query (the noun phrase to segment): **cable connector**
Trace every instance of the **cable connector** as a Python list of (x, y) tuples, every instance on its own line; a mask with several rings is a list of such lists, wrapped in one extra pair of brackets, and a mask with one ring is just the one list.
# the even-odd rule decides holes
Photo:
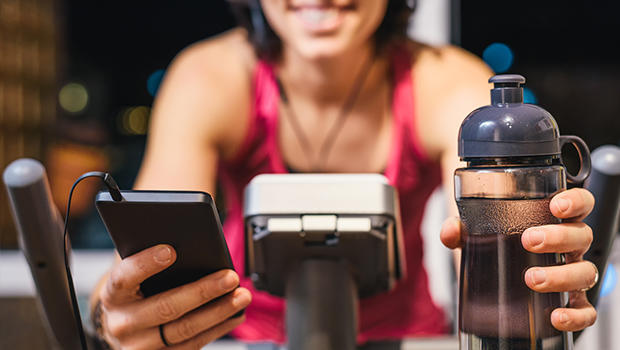
[(109, 173), (97, 171), (92, 171), (82, 175), (75, 181), (70, 190), (67, 204), (66, 215), (64, 223), (63, 241), (64, 245), (63, 249), (64, 253), (64, 260), (70, 296), (73, 307), (74, 318), (77, 324), (82, 350), (88, 350), (85, 333), (82, 325), (80, 313), (69, 262), (69, 253), (68, 249), (69, 245), (68, 226), (68, 222), (70, 215), (70, 208), (72, 196), (75, 188), (83, 179), (90, 177), (97, 177), (102, 179), (105, 185), (114, 201), (118, 202), (123, 200), (121, 192), (116, 182)]
[(117, 184), (110, 174), (105, 172), (95, 171), (85, 173), (79, 177), (76, 181), (74, 185), (86, 178), (91, 177), (98, 177), (102, 179), (105, 185), (113, 200), (118, 202), (123, 200), (121, 192)]
[(113, 200), (118, 202), (123, 200), (120, 189), (115, 181), (109, 173), (105, 173), (103, 180)]

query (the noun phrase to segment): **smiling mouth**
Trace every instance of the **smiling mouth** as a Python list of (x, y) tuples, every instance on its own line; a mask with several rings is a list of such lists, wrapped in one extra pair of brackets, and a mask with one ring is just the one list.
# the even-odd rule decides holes
[(291, 9), (307, 31), (318, 34), (331, 32), (336, 30), (339, 28), (343, 21), (345, 13), (353, 9), (353, 6), (345, 6), (341, 7), (333, 6), (298, 6), (290, 8)]

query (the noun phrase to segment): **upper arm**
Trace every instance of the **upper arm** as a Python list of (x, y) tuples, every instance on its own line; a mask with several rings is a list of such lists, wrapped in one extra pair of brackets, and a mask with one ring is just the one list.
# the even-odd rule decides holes
[(214, 193), (218, 160), (236, 149), (244, 134), (250, 99), (249, 76), (240, 56), (231, 44), (219, 42), (204, 42), (193, 45), (179, 54), (168, 69), (154, 104), (145, 155), (135, 187), (141, 189), (161, 189), (198, 190)]
[(424, 131), (420, 136), (425, 147), (430, 156), (440, 162), (442, 170), (442, 178), (449, 205), (450, 215), (458, 215), (453, 195), (454, 170), (461, 165), (458, 155), (458, 132), (463, 119), (472, 111), (481, 106), (489, 104), (489, 87), (488, 80), (493, 73), (479, 58), (461, 49), (453, 47), (444, 47), (428, 53), (428, 57), (420, 59), (425, 63), (415, 73), (419, 84), (424, 84), (418, 89), (424, 102), (421, 113), (424, 117), (417, 121), (419, 129)]

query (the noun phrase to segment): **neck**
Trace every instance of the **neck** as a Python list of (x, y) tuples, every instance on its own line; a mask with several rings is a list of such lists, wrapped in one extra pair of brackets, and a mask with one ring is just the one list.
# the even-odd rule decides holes
[(388, 65), (384, 59), (375, 55), (373, 46), (366, 45), (329, 58), (308, 59), (289, 48), (283, 50), (282, 60), (278, 66), (277, 74), (283, 83), (289, 95), (294, 95), (297, 100), (301, 99), (325, 105), (341, 105), (351, 91), (354, 83), (361, 74), (367, 74), (364, 84), (360, 93), (360, 97), (371, 94), (385, 78)]

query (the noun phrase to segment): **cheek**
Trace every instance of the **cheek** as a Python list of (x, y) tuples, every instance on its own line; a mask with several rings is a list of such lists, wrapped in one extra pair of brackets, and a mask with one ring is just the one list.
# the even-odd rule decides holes
[(280, 37), (280, 34), (286, 26), (286, 16), (287, 14), (286, 9), (287, 7), (286, 0), (260, 0), (260, 4), (263, 13), (267, 21), (271, 27)]
[(373, 32), (378, 28), (384, 17), (386, 13), (388, 2), (387, 0), (380, 1), (370, 0), (361, 0), (360, 3), (360, 17), (362, 17), (361, 24), (366, 29), (370, 28), (370, 31)]
[(352, 26), (352, 35), (358, 39), (366, 39), (375, 33), (380, 25), (385, 15), (388, 1), (386, 0), (381, 1), (377, 0), (359, 0), (359, 17), (355, 26)]

